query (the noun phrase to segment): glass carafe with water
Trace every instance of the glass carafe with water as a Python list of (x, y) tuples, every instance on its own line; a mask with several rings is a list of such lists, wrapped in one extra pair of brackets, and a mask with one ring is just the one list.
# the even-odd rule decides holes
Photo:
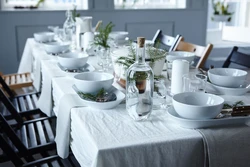
[(153, 72), (150, 66), (146, 63), (145, 62), (145, 38), (143, 37), (138, 37), (137, 40), (137, 53), (136, 62), (132, 65), (131, 65), (127, 71), (126, 80), (126, 109), (131, 117), (135, 120), (139, 121), (142, 120), (146, 120), (150, 115), (152, 111), (153, 104), (154, 76)]

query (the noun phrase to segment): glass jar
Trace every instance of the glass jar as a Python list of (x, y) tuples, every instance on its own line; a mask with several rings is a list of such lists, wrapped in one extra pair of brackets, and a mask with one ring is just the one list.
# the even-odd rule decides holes
[(68, 10), (67, 12), (66, 10), (66, 17), (67, 17), (63, 25), (64, 35), (64, 40), (70, 42), (71, 44), (71, 50), (77, 49), (76, 48), (76, 37), (75, 39), (76, 33), (76, 25), (72, 15), (72, 11)]
[(153, 102), (154, 80), (154, 76), (153, 71), (150, 66), (146, 63), (145, 62), (145, 38), (143, 37), (138, 37), (137, 40), (137, 51), (136, 62), (128, 68), (126, 75), (126, 109), (131, 117), (135, 120), (139, 121), (148, 119), (152, 111), (153, 106)]

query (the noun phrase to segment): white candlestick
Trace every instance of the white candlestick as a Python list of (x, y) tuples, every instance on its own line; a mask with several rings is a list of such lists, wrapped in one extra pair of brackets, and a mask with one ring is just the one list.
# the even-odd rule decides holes
[(189, 73), (189, 62), (185, 60), (177, 59), (178, 60), (174, 60), (172, 64), (172, 70), (171, 87), (171, 92), (173, 95), (179, 93), (183, 92), (183, 88), (182, 77), (183, 75)]

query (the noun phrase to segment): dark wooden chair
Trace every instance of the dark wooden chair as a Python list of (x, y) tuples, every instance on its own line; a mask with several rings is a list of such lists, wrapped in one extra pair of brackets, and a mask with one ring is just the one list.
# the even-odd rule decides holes
[(222, 67), (226, 68), (230, 66), (231, 64), (232, 63), (240, 65), (245, 67), (250, 68), (250, 53), (249, 55), (244, 53), (242, 53), (238, 51), (238, 47), (236, 46), (234, 46), (231, 52), (228, 57), (224, 63)]
[[(18, 167), (35, 167), (33, 166), (42, 167), (48, 167), (46, 166), (55, 167), (80, 167), (79, 163), (77, 161), (72, 153), (70, 153), (68, 158), (66, 159), (62, 159), (57, 155), (54, 153), (40, 152), (42, 153), (36, 154), (35, 159), (33, 155), (25, 156), (23, 156), (17, 153), (15, 149), (14, 150), (12, 145), (10, 145), (8, 138), (4, 137), (1, 133), (0, 136), (0, 147), (13, 164)], [(14, 146), (18, 149), (20, 149), (21, 148), (17, 145)], [(1, 163), (0, 161), (0, 165), (1, 167)]]
[[(17, 145), (19, 147), (18, 152), (21, 156), (29, 156), (32, 154), (39, 153), (43, 151), (48, 150), (55, 149), (56, 147), (54, 139), (55, 133), (55, 129), (56, 128), (51, 125), (56, 121), (55, 117), (42, 117), (35, 119), (25, 121), (22, 116), (25, 116), (25, 114), (22, 115), (18, 113), (14, 110), (14, 107), (9, 101), (8, 106), (5, 107), (8, 109), (13, 108), (9, 111), (11, 114), (13, 119), (9, 120), (8, 121), (4, 115), (0, 113), (0, 131), (3, 136), (10, 139), (9, 142), (13, 144), (16, 148)], [(9, 160), (10, 157), (8, 157), (3, 154), (0, 157), (0, 162), (5, 162), (3, 161)], [(31, 116), (30, 112), (28, 116)]]
[(34, 98), (35, 95), (30, 95), (20, 96), (13, 98), (11, 98), (9, 99), (2, 90), (1, 88), (0, 91), (0, 113), (7, 119), (15, 119), (16, 115), (18, 120), (18, 116), (20, 116), (27, 120), (31, 118), (47, 117), (40, 109), (31, 107), (33, 105), (34, 101), (32, 101), (30, 96), (32, 96)]
[[(42, 113), (39, 108), (38, 110), (37, 103), (40, 93), (30, 93), (22, 95), (20, 95), (16, 96), (13, 92), (4, 81), (2, 77), (0, 75), (0, 84), (2, 85), (2, 89), (3, 87), (5, 93), (4, 94), (2, 93), (3, 91), (0, 92), (0, 100), (6, 96), (10, 97), (9, 98), (9, 99), (15, 107), (17, 112), (29, 112), (35, 110), (38, 112)], [(8, 116), (9, 114), (8, 110), (3, 110), (1, 111), (4, 115)], [(1, 100), (4, 102), (7, 100)]]
[(162, 30), (158, 29), (155, 34), (152, 40), (154, 43), (154, 47), (157, 43), (157, 41), (161, 41), (159, 42), (164, 45), (169, 47), (169, 50), (168, 51), (170, 52), (174, 50), (175, 50), (176, 46), (179, 42), (184, 40), (184, 38), (180, 35), (179, 34), (175, 37), (169, 36), (162, 33)]

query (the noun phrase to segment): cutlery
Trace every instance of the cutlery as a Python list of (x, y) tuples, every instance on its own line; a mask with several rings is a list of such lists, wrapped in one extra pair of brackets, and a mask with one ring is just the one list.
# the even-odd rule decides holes
[(239, 107), (235, 107), (228, 109), (222, 109), (221, 113), (215, 118), (220, 118), (237, 116), (246, 116), (250, 115), (250, 106), (237, 106)]

